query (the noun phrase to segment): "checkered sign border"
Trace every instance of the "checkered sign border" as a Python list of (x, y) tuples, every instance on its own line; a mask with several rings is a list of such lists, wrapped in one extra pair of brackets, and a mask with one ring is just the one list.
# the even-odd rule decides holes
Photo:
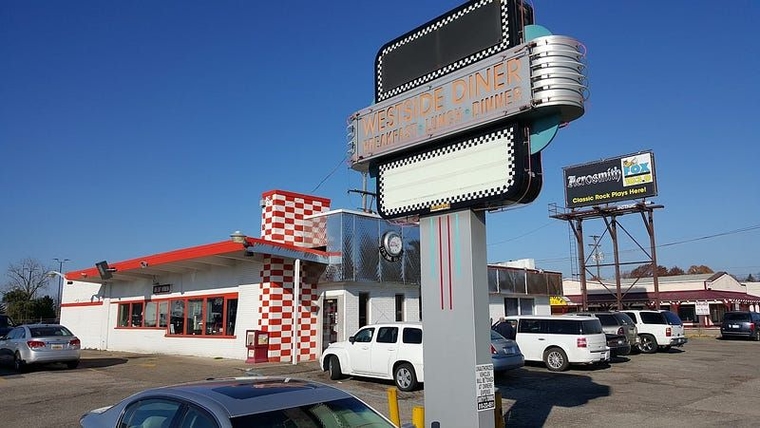
[[(376, 102), (382, 101), (412, 89), (497, 53), (506, 50), (511, 47), (510, 40), (508, 3), (514, 0), (480, 0), (450, 15), (447, 15), (427, 26), (382, 48), (376, 59)], [(502, 29), (502, 39), (500, 43), (466, 57), (456, 62), (443, 67), (402, 85), (386, 91), (383, 90), (383, 57), (394, 50), (436, 30), (494, 1), (500, 1)]]
[[(482, 202), (500, 199), (508, 199), (515, 186), (515, 176), (517, 168), (516, 144), (518, 125), (512, 124), (497, 130), (458, 142), (378, 165), (377, 189), (378, 197), (378, 208), (381, 215), (387, 218), (400, 217), (428, 213), (431, 207), (448, 204), (453, 206), (458, 205), (472, 206)], [(507, 180), (499, 186), (485, 189), (475, 192), (464, 193), (445, 198), (428, 201), (422, 201), (405, 206), (388, 209), (384, 207), (384, 177), (386, 173), (396, 168), (409, 165), (440, 156), (486, 144), (503, 144), (507, 153), (507, 164), (503, 167), (508, 169)]]

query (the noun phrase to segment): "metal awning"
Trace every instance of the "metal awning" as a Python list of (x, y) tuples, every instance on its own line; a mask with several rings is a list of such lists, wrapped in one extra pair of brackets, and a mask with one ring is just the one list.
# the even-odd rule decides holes
[(230, 268), (241, 263), (261, 262), (266, 255), (328, 265), (328, 257), (327, 252), (274, 242), (258, 238), (246, 237), (243, 243), (224, 241), (176, 250), (118, 262), (108, 262), (112, 277), (106, 280), (102, 278), (96, 267), (65, 273), (67, 280), (96, 283), (111, 282), (128, 282), (141, 279), (154, 279), (158, 276), (170, 274), (175, 275), (226, 267)]

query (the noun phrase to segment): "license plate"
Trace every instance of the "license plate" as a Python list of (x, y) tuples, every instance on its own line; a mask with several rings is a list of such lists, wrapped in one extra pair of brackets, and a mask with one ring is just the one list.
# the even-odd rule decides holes
[(64, 348), (62, 344), (52, 344), (51, 347), (52, 350), (62, 350)]
[(729, 327), (732, 328), (739, 328), (739, 325), (735, 324), (730, 324)]

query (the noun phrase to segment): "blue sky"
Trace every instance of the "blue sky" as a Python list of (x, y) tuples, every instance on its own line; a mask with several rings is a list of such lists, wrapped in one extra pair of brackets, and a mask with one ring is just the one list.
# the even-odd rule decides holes
[[(359, 209), (362, 199), (346, 190), (361, 188), (361, 175), (346, 166), (345, 117), (373, 103), (373, 57), (382, 44), (463, 3), (450, 0), (327, 1), (323, 2), (184, 1), (5, 1), (0, 6), (0, 271), (28, 256), (57, 267), (52, 258), (70, 258), (63, 270), (86, 269), (101, 260), (117, 261), (226, 239), (234, 229), (259, 237), (261, 193), (275, 188), (331, 198), (333, 208)], [(544, 187), (537, 201), (521, 208), (487, 215), (488, 260), (493, 262), (533, 257), (540, 268), (571, 273), (570, 238), (567, 223), (549, 218), (548, 204), (564, 202), (562, 167), (649, 149), (656, 157), (659, 195), (652, 200), (666, 207), (654, 212), (659, 264), (671, 267), (703, 264), (741, 276), (760, 273), (760, 144), (757, 134), (760, 64), (760, 2), (741, 0), (727, 6), (711, 1), (626, 2), (534, 0), (536, 23), (584, 42), (588, 50), (590, 96), (584, 116), (563, 129), (543, 154)], [(647, 247), (640, 216), (626, 216), (620, 223)], [(642, 261), (646, 258), (627, 237), (620, 242), (622, 261)], [(584, 223), (584, 235), (603, 235), (604, 225), (600, 219)], [(601, 241), (606, 263), (613, 260), (609, 239)]]

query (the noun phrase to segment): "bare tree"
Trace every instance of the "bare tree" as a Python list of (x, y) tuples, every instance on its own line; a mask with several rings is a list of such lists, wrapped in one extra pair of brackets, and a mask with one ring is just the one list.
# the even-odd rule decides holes
[(49, 279), (46, 275), (48, 269), (37, 260), (32, 258), (26, 258), (15, 264), (10, 264), (7, 270), (6, 275), (7, 280), (3, 288), (5, 292), (10, 292), (14, 291), (23, 292), (31, 300), (35, 299), (37, 292), (41, 289), (46, 287)]

